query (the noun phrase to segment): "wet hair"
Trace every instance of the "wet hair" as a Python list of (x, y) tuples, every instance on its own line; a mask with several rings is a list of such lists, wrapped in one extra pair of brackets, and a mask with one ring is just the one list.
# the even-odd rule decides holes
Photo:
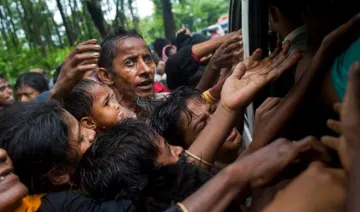
[(39, 194), (48, 192), (61, 190), (68, 187), (65, 185), (54, 185), (51, 180), (50, 172), (54, 175), (60, 175), (69, 172), (78, 159), (77, 149), (70, 146), (69, 141), (69, 131), (68, 122), (63, 115), (65, 111), (56, 101), (48, 101), (46, 102), (38, 102), (16, 103), (3, 112), (0, 116), (0, 147), (6, 150), (14, 165), (14, 173), (19, 176), (20, 180), (28, 187), (30, 194)]
[(116, 56), (119, 52), (120, 50), (118, 47), (118, 42), (127, 38), (131, 38), (133, 37), (143, 39), (143, 37), (134, 30), (132, 30), (128, 31), (121, 27), (118, 27), (114, 34), (108, 36), (102, 41), (101, 45), (100, 56), (98, 60), (98, 66), (104, 68), (108, 71), (114, 74), (113, 69), (113, 61)]
[(144, 207), (150, 208), (154, 207), (152, 211), (157, 211), (167, 208), (172, 201), (181, 201), (197, 189), (211, 177), (207, 174), (205, 174), (198, 168), (186, 163), (184, 160), (173, 165), (160, 166), (155, 161), (159, 153), (158, 142), (159, 137), (155, 131), (148, 125), (140, 121), (132, 119), (128, 119), (119, 124), (107, 132), (98, 136), (96, 140), (83, 156), (79, 164), (77, 171), (82, 189), (93, 198), (100, 200), (104, 200), (131, 199), (137, 207), (145, 211)]
[(187, 104), (187, 100), (192, 99), (196, 100), (200, 102), (204, 102), (200, 92), (194, 89), (187, 87), (179, 87), (170, 94), (163, 103), (156, 107), (151, 117), (150, 121), (151, 125), (156, 132), (167, 140), (170, 144), (180, 146), (186, 148), (184, 143), (183, 132), (179, 129), (179, 125), (180, 117), (181, 113), (185, 113), (188, 119), (191, 120), (192, 112), (188, 109)]
[(294, 24), (295, 24), (298, 26), (303, 25), (304, 23), (304, 21), (302, 17), (302, 14), (304, 6), (303, 0), (295, 0), (291, 1), (287, 0), (268, 0), (268, 4), (274, 6), (278, 8), (285, 17), (287, 19)]
[(94, 98), (91, 92), (91, 89), (96, 85), (105, 86), (105, 84), (97, 82), (90, 80), (84, 79), (79, 82), (73, 89), (69, 95), (64, 99), (63, 105), (66, 110), (73, 115), (76, 119), (80, 121), (83, 117), (87, 117), (90, 116), (92, 109)]
[(162, 38), (157, 38), (154, 42), (154, 46), (153, 44), (155, 52), (159, 55), (160, 58), (162, 58), (162, 52), (164, 47), (171, 44), (171, 42), (166, 39)]
[(44, 92), (49, 90), (49, 86), (48, 83), (43, 74), (35, 72), (29, 72), (19, 75), (19, 76), (15, 84), (15, 89), (17, 89), (22, 86), (25, 85), (26, 85), (38, 91), (40, 94)]

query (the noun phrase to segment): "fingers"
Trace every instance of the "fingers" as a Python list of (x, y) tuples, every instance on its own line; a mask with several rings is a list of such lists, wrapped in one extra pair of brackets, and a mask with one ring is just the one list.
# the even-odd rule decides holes
[(342, 103), (340, 102), (336, 102), (338, 103), (335, 103), (333, 107), (334, 111), (338, 113), (339, 115), (341, 113)]
[(290, 55), (286, 57), (286, 59), (282, 61), (279, 65), (269, 72), (267, 77), (269, 81), (270, 80), (275, 80), (292, 67), (302, 58), (300, 51), (296, 50), (292, 52), (291, 53)]
[(77, 55), (78, 54), (80, 54), (88, 52), (96, 52), (100, 51), (101, 48), (100, 45), (96, 44), (96, 40), (94, 39), (93, 39), (80, 44), (76, 46), (74, 50), (68, 56), (70, 59)]
[(346, 108), (343, 108), (344, 110), (356, 112), (357, 115), (360, 114), (360, 65), (360, 61), (354, 63), (351, 67), (349, 71), (348, 84), (347, 90), (344, 99), (344, 104), (346, 101)]
[(334, 150), (339, 153), (340, 151), (340, 146), (341, 142), (338, 137), (327, 136), (323, 136), (321, 139), (321, 141), (324, 145), (333, 150)]
[(263, 53), (262, 49), (258, 48), (259, 49), (256, 49), (250, 57), (250, 60), (253, 61), (257, 61), (261, 60), (262, 54)]
[(319, 156), (319, 158), (320, 160), (325, 162), (328, 163), (331, 161), (331, 158), (327, 150), (325, 145), (324, 145), (320, 142), (316, 138), (312, 136), (308, 136), (308, 137), (294, 143), (293, 144), (297, 147), (296, 152), (298, 154), (304, 153), (309, 151), (310, 150), (315, 152), (317, 154), (313, 154), (310, 156)]
[(230, 53), (236, 50), (237, 50), (242, 47), (243, 44), (241, 40), (240, 41), (240, 37), (239, 39), (234, 39), (234, 43), (233, 41), (231, 44), (226, 47), (225, 48), (224, 54), (225, 53)]
[(281, 45), (282, 47), (281, 41), (278, 40), (276, 46), (276, 47), (273, 52), (269, 55), (269, 58), (273, 58), (277, 56), (281, 50)]
[(289, 42), (288, 40), (284, 42), (282, 46), (282, 54), (286, 55), (289, 51), (291, 45), (290, 40)]
[(235, 67), (235, 68), (231, 76), (233, 77), (237, 77), (235, 78), (240, 79), (245, 74), (247, 69), (245, 65), (241, 62)]
[(76, 72), (78, 73), (82, 73), (93, 70), (98, 66), (95, 64), (88, 64), (86, 65), (78, 65), (76, 68)]
[(100, 55), (98, 52), (93, 53), (79, 54), (77, 54), (72, 58), (71, 59), (71, 63), (73, 67), (86, 61), (94, 61), (98, 59)]
[(256, 111), (256, 113), (263, 114), (269, 111), (270, 111), (280, 103), (282, 99), (280, 98), (273, 98), (269, 97), (271, 98), (267, 98), (263, 103)]
[(327, 124), (327, 127), (332, 130), (338, 134), (342, 134), (343, 131), (341, 126), (341, 122), (339, 121), (334, 120), (330, 119), (329, 119), (326, 124)]

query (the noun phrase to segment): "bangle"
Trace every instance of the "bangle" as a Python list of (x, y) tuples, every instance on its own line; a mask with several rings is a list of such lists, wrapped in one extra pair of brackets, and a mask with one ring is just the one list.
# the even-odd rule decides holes
[(186, 150), (185, 151), (186, 155), (190, 156), (195, 159), (211, 167), (214, 165), (210, 163), (197, 156)]
[(209, 90), (206, 91), (202, 93), (202, 97), (206, 103), (211, 104), (215, 104), (218, 100), (212, 96)]
[(187, 208), (181, 203), (179, 202), (178, 201), (177, 205), (181, 210), (183, 212), (188, 212)]

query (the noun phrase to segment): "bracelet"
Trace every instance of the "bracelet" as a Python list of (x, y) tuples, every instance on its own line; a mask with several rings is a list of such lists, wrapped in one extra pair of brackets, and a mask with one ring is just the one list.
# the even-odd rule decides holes
[(185, 153), (195, 159), (211, 167), (214, 165), (210, 163), (197, 156), (186, 150), (185, 149)]
[(188, 212), (187, 208), (181, 203), (179, 202), (178, 201), (177, 205), (181, 210), (183, 212)]
[(212, 96), (209, 90), (208, 90), (204, 92), (203, 91), (202, 96), (203, 98), (206, 103), (211, 104), (215, 104), (218, 100)]

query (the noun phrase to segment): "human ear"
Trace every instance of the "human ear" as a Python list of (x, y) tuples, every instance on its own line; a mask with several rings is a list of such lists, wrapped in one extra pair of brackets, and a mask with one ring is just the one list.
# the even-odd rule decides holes
[(273, 23), (277, 23), (279, 20), (279, 12), (280, 12), (277, 7), (270, 5), (269, 8), (269, 17), (271, 22)]
[(96, 123), (91, 119), (93, 118), (87, 117), (83, 117), (80, 121), (81, 126), (88, 129), (92, 129), (95, 130), (96, 128)]
[(114, 84), (113, 75), (113, 74), (108, 71), (107, 72), (104, 68), (100, 67), (97, 74), (98, 74), (98, 77), (101, 81), (109, 86), (113, 85)]

